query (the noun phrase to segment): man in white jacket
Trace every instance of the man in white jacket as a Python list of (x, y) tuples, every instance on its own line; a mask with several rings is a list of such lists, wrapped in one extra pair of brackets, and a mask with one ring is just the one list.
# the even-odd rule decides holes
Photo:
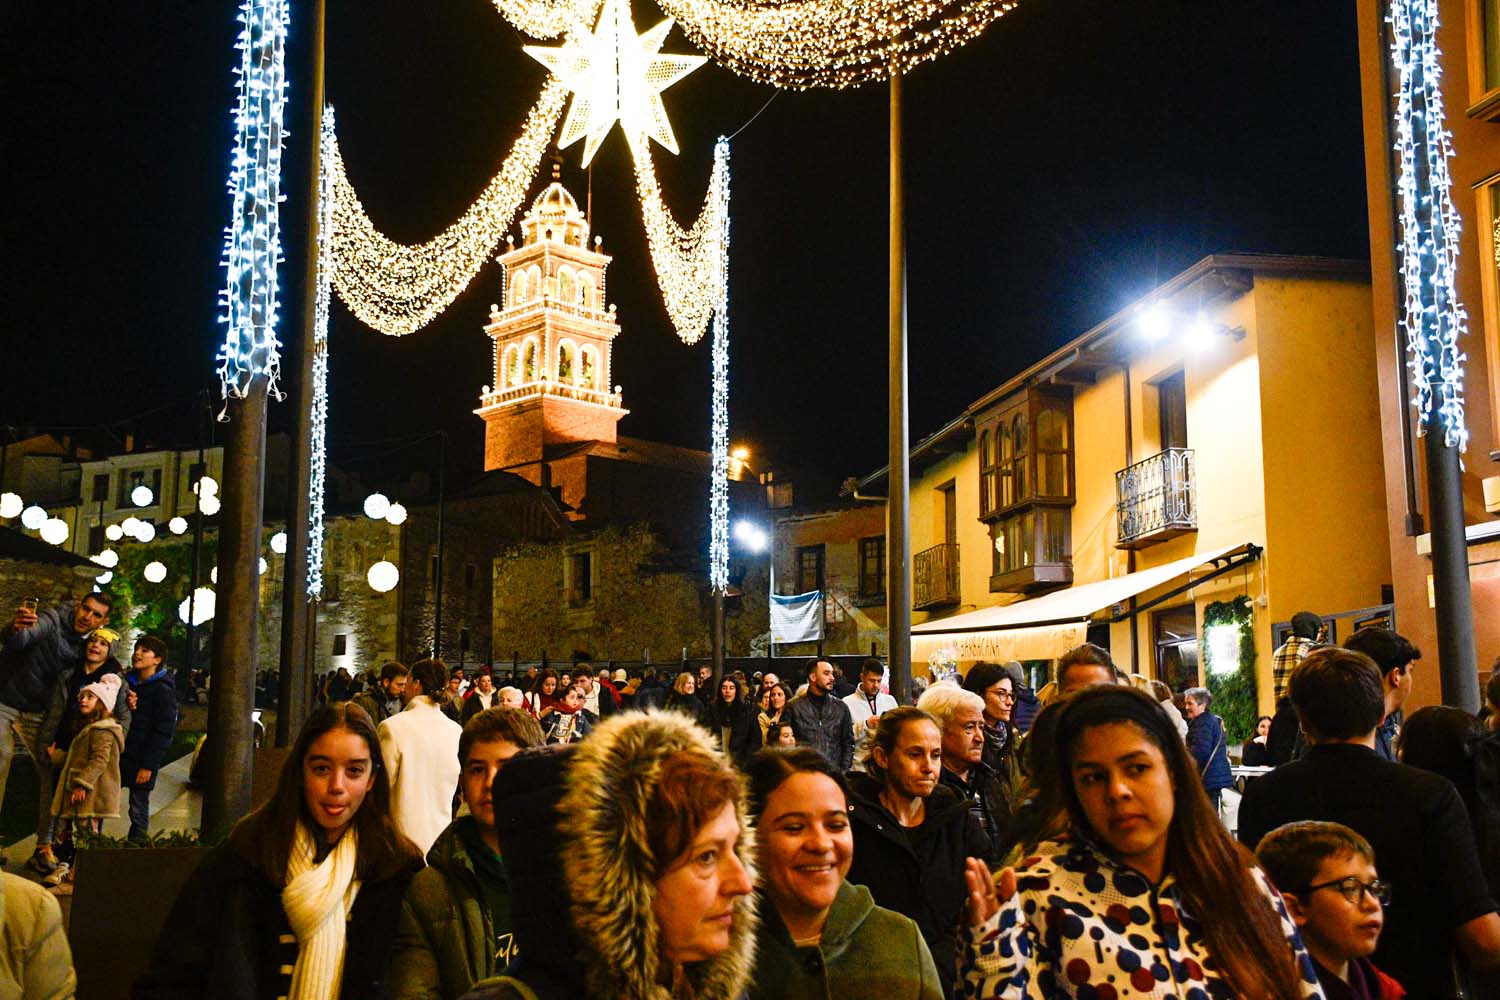
[(381, 722), (378, 729), (381, 751), (390, 782), (393, 815), (397, 828), (421, 850), (424, 855), (452, 820), (452, 805), (461, 769), (457, 756), (462, 727), (445, 715), (436, 699), (445, 689), (449, 673), (443, 663), (428, 658), (413, 665), (403, 693), (404, 709)]
[(874, 729), (881, 715), (897, 706), (895, 698), (881, 689), (885, 671), (879, 660), (872, 657), (864, 660), (861, 666), (858, 690), (842, 699), (850, 710), (856, 744), (860, 743), (869, 731)]

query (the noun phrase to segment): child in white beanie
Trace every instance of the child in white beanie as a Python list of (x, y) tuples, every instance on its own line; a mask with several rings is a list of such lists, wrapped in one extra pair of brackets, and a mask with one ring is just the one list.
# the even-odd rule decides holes
[[(60, 826), (70, 834), (78, 828), (99, 832), (104, 817), (117, 817), (120, 813), (120, 758), (124, 743), (124, 731), (112, 715), (116, 699), (121, 696), (121, 678), (115, 674), (107, 674), (80, 690), (79, 707), (83, 727), (71, 742), (60, 770), (51, 809)], [(45, 881), (51, 886), (71, 880), (71, 867), (60, 865)]]

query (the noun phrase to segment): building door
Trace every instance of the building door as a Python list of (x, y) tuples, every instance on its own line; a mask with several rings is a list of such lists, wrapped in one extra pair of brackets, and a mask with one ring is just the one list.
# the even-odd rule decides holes
[(1159, 423), (1161, 450), (1187, 447), (1187, 410), (1184, 372), (1180, 371), (1158, 383)]
[(1199, 647), (1195, 606), (1190, 603), (1156, 613), (1153, 617), (1156, 660), (1156, 678), (1162, 680), (1174, 693), (1202, 684), (1199, 666)]

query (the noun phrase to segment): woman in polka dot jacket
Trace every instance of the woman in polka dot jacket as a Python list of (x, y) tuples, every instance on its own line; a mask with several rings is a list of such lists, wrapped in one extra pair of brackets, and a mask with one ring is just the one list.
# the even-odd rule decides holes
[(1057, 712), (1051, 746), (1031, 748), (1043, 815), (1067, 814), (1070, 834), (1038, 844), (1017, 869), (1017, 890), (984, 924), (973, 929), (963, 969), (963, 996), (980, 1000), (1179, 998), (1183, 1000), (1303, 1000), (1323, 997), (1307, 955), (1278, 894), (1218, 821), (1173, 723), (1148, 696), (1123, 686), (1091, 687), (1052, 708)]

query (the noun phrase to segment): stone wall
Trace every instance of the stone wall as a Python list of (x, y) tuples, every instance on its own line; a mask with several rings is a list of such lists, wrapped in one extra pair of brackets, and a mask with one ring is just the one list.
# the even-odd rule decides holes
[(93, 585), (89, 577), (77, 575), (72, 568), (18, 560), (0, 559), (0, 618), (7, 624), (23, 597), (36, 597), (42, 607), (52, 607), (65, 600), (72, 600), (92, 591)]
[[(669, 551), (647, 527), (641, 525), (624, 529), (610, 527), (562, 541), (522, 544), (493, 560), (493, 652), (498, 659), (509, 660), (514, 652), (521, 659), (566, 659), (579, 650), (601, 659), (675, 659), (687, 648), (687, 656), (707, 656), (711, 651), (712, 604), (704, 561)], [(732, 655), (749, 655), (752, 641), (767, 631), (765, 569), (759, 566), (746, 574), (740, 586), (746, 593), (729, 604), (740, 606), (726, 615), (727, 651)], [(592, 569), (591, 600), (571, 607), (565, 583), (569, 558), (582, 553), (588, 553)]]

